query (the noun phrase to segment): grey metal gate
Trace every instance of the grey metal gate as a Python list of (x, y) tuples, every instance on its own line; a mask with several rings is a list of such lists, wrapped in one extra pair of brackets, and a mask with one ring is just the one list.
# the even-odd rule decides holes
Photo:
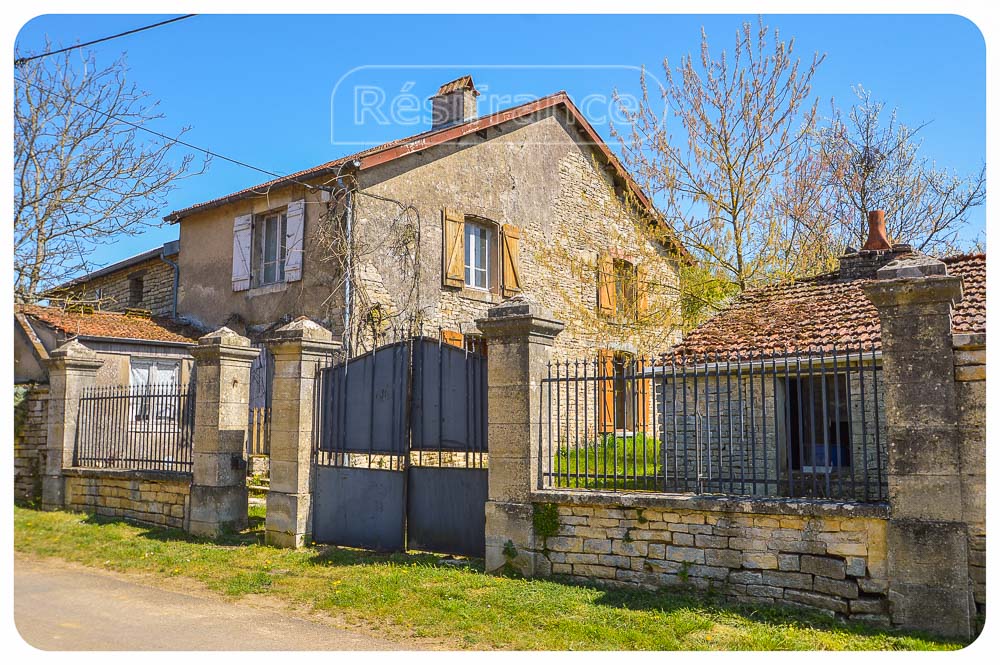
[(315, 458), (313, 532), (315, 541), (383, 551), (417, 550), (474, 556), (484, 555), (485, 504), (487, 496), (486, 360), (483, 354), (454, 347), (429, 338), (416, 338), (386, 346), (322, 371), (320, 379), (318, 436)]

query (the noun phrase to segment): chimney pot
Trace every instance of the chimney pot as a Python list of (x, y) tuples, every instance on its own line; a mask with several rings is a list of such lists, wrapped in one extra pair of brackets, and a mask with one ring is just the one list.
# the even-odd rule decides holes
[(888, 251), (892, 250), (892, 246), (888, 239), (885, 226), (884, 215), (884, 211), (880, 210), (868, 211), (868, 221), (869, 229), (868, 238), (862, 248), (865, 251)]

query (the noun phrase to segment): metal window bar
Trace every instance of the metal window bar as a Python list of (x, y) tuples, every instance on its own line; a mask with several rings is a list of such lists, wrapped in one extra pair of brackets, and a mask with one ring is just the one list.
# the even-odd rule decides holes
[(189, 472), (192, 467), (192, 448), (194, 432), (194, 387), (181, 387), (169, 384), (140, 386), (106, 386), (85, 388), (80, 399), (78, 428), (73, 455), (74, 465), (87, 468), (108, 468)]
[(547, 408), (543, 410), (545, 436), (538, 440), (538, 458), (548, 460), (541, 486), (575, 489), (729, 494), (743, 496), (787, 496), (860, 501), (885, 500), (885, 454), (878, 392), (881, 379), (881, 355), (874, 347), (829, 347), (775, 353), (666, 355), (653, 358), (562, 360), (551, 362), (541, 382)]

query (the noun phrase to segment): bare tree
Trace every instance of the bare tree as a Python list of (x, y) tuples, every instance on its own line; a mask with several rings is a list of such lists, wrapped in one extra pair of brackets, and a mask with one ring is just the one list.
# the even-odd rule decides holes
[[(659, 86), (659, 100), (651, 96), (645, 71), (641, 78), (642, 98), (634, 111), (622, 106), (628, 127), (624, 132), (612, 126), (612, 134), (623, 143), (624, 161), (654, 195), (686, 247), (710, 268), (706, 274), (727, 280), (741, 291), (757, 283), (791, 272), (788, 237), (793, 231), (779, 204), (779, 191), (785, 181), (795, 175), (802, 160), (808, 157), (807, 139), (816, 117), (816, 103), (810, 100), (811, 80), (824, 57), (816, 53), (805, 68), (793, 56), (794, 40), (784, 41), (760, 21), (756, 29), (746, 22), (737, 33), (734, 50), (713, 55), (703, 30), (700, 59), (686, 55), (676, 69), (664, 60), (665, 85)], [(679, 138), (671, 132), (676, 122), (681, 129)], [(707, 292), (729, 290), (712, 286)]]
[(891, 241), (911, 244), (916, 249), (933, 254), (953, 251), (960, 244), (959, 235), (965, 226), (971, 209), (982, 204), (985, 198), (985, 165), (978, 174), (963, 176), (937, 168), (933, 162), (919, 154), (922, 142), (916, 137), (927, 123), (911, 127), (899, 121), (896, 109), (885, 114), (885, 103), (873, 98), (871, 92), (859, 86), (855, 90), (858, 100), (846, 113), (834, 109), (831, 119), (817, 130), (817, 154), (822, 165), (819, 181), (824, 190), (818, 210), (823, 216), (815, 224), (830, 241), (832, 251), (839, 252), (848, 246), (859, 248), (867, 236), (867, 211), (885, 210), (887, 231)]
[(127, 79), (124, 56), (100, 69), (92, 54), (78, 55), (68, 52), (27, 62), (15, 69), (14, 142), (14, 263), (15, 297), (23, 301), (34, 300), (47, 288), (89, 267), (87, 259), (96, 246), (113, 242), (161, 224), (158, 213), (179, 179), (192, 173), (194, 155), (185, 155), (172, 162), (175, 140), (150, 139), (139, 129), (162, 115), (156, 112), (157, 103)]

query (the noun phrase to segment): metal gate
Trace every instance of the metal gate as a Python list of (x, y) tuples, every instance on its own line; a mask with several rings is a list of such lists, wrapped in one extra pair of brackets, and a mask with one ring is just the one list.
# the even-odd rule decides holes
[(322, 371), (317, 410), (319, 417), (314, 476), (313, 537), (318, 542), (385, 551), (418, 550), (483, 557), (485, 549), (485, 504), (487, 497), (486, 357), (427, 337), (391, 344)]

